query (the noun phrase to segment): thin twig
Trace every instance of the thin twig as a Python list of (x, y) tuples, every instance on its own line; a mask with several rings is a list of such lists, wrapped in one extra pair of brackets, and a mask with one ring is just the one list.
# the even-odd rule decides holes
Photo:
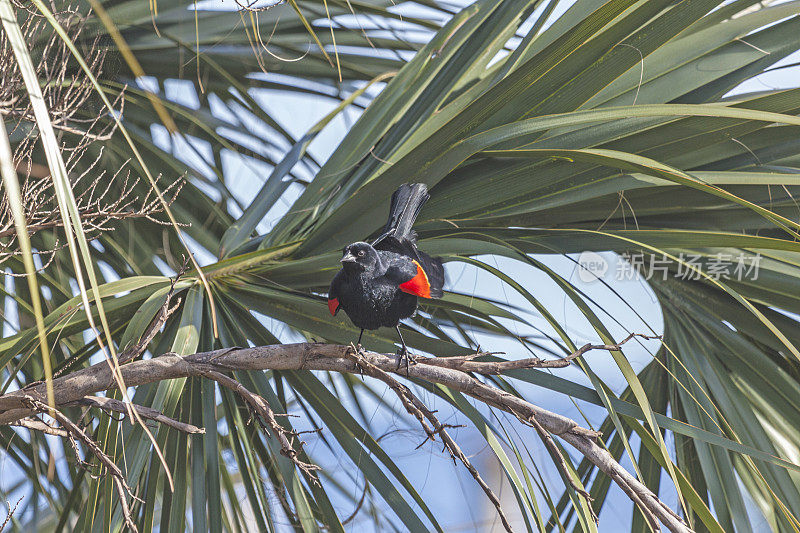
[[(199, 373), (203, 376), (214, 381), (238, 394), (255, 414), (255, 418), (275, 435), (281, 446), (281, 454), (288, 458), (316, 484), (320, 485), (315, 470), (320, 470), (319, 466), (302, 461), (290, 440), (299, 435), (299, 433), (289, 431), (277, 422), (275, 415), (268, 403), (264, 398), (246, 389), (241, 383), (230, 377), (215, 371), (210, 370)], [(300, 441), (300, 448), (304, 443)]]
[[(41, 420), (33, 418), (24, 418), (10, 425), (20, 427), (50, 435), (56, 436), (64, 438), (68, 438), (70, 434), (66, 430), (52, 426)], [(1, 527), (0, 531), (2, 531)]]
[(539, 422), (534, 417), (527, 419), (519, 418), (524, 422), (533, 426), (548, 450), (554, 462), (561, 472), (563, 477), (577, 493), (585, 499), (592, 518), (596, 524), (598, 521), (598, 517), (592, 506), (593, 497), (572, 477), (565, 458), (556, 444), (551, 434), (545, 430)]
[(441, 438), (443, 443), (455, 463), (457, 459), (461, 461), (485, 493), (495, 507), (503, 525), (508, 532), (513, 532), (512, 528), (498, 498), (447, 431), (445, 425), (441, 423), (432, 411), (406, 386), (400, 383), (386, 372), (378, 368), (363, 357), (355, 347), (351, 345), (351, 350), (346, 351), (346, 356), (359, 366), (369, 376), (380, 380), (387, 384), (397, 395), (408, 412), (418, 420), (427, 436), (421, 445), (428, 440), (435, 440), (437, 433)]
[(477, 357), (501, 354), (503, 352), (481, 352), (464, 356), (425, 358), (427, 357), (419, 357), (415, 360), (430, 365), (486, 375), (494, 375), (506, 373), (511, 370), (535, 368), (563, 368), (569, 366), (577, 358), (592, 350), (616, 351), (633, 338), (637, 337), (649, 340), (663, 338), (660, 336), (648, 335), (633, 333), (617, 344), (605, 345), (586, 344), (574, 352), (562, 358), (549, 360), (537, 358), (529, 358), (507, 361), (473, 361)]
[[(161, 329), (171, 315), (179, 308), (180, 300), (177, 301), (174, 306), (171, 306), (171, 301), (174, 294), (174, 289), (176, 284), (182, 275), (186, 272), (188, 263), (185, 260), (183, 266), (172, 281), (164, 303), (151, 321), (145, 331), (137, 342), (121, 351), (117, 356), (117, 360), (120, 365), (132, 360), (142, 355), (145, 351), (150, 343)], [(73, 358), (65, 363), (53, 376), (58, 377), (64, 374), (78, 362), (79, 358)]]
[(200, 434), (205, 433), (205, 429), (168, 417), (156, 409), (134, 404), (128, 404), (119, 400), (107, 397), (91, 396), (87, 396), (75, 402), (77, 404), (101, 409), (107, 411), (127, 414), (129, 407), (136, 410), (142, 418), (151, 420), (186, 433), (193, 434)]
[(184, 258), (183, 264), (172, 281), (164, 303), (141, 337), (138, 342), (122, 351), (118, 356), (119, 364), (123, 364), (140, 356), (161, 329), (168, 319), (178, 308), (180, 304), (180, 300), (177, 301), (174, 306), (171, 306), (171, 300), (174, 293), (175, 287), (180, 278), (188, 269), (188, 260)]
[(18, 506), (24, 497), (20, 497), (15, 504), (13, 508), (11, 507), (10, 502), (7, 501), (6, 504), (9, 510), (7, 516), (3, 522), (0, 526), (0, 533), (4, 530), (6, 526), (12, 518)]
[(70, 434), (82, 442), (100, 462), (112, 477), (122, 508), (124, 520), (127, 527), (134, 532), (138, 531), (134, 522), (127, 500), (127, 496), (143, 503), (129, 487), (121, 470), (109, 456), (103, 452), (102, 448), (78, 426), (58, 410), (30, 396), (26, 396), (26, 401), (32, 409), (48, 414), (53, 418)]

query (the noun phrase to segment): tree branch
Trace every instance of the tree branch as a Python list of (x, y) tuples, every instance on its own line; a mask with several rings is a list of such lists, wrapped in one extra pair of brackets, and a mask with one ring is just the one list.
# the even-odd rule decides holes
[(87, 396), (75, 402), (75, 404), (98, 408), (107, 411), (116, 412), (124, 414), (128, 414), (130, 408), (135, 409), (141, 418), (152, 420), (186, 433), (193, 434), (200, 434), (205, 433), (205, 429), (183, 422), (168, 417), (157, 410), (144, 406), (132, 404), (128, 404), (119, 400), (107, 397), (91, 396)]
[[(684, 521), (643, 484), (620, 465), (609, 452), (596, 442), (598, 434), (561, 415), (546, 410), (523, 399), (477, 380), (463, 370), (430, 364), (429, 358), (410, 366), (407, 377), (442, 385), (470, 396), (488, 405), (508, 412), (542, 428), (551, 435), (557, 436), (571, 445), (608, 476), (649, 516), (656, 518), (672, 532), (690, 532)], [(127, 386), (134, 386), (171, 379), (195, 376), (211, 378), (212, 374), (236, 370), (316, 370), (358, 374), (364, 367), (363, 363), (357, 364), (348, 353), (351, 347), (326, 344), (299, 343), (245, 348), (229, 348), (183, 356), (171, 353), (147, 360), (133, 361), (121, 367), (121, 373)], [(97, 392), (116, 388), (116, 382), (107, 364), (102, 362), (87, 368), (78, 370), (54, 380), (56, 406), (78, 401)], [(35, 399), (44, 404), (46, 400), (45, 384), (40, 384), (0, 396), (0, 424), (10, 424), (35, 413), (26, 397)], [(397, 361), (394, 356), (364, 351), (358, 353), (366, 363), (388, 374), (396, 373)], [(482, 363), (470, 361), (469, 372), (480, 373)], [(496, 367), (484, 367), (489, 374)], [(614, 345), (608, 349), (619, 349)]]
[(8, 513), (5, 519), (1, 525), (0, 523), (0, 533), (3, 531), (13, 517), (14, 514), (23, 498), (24, 497), (20, 497), (12, 508), (9, 502), (7, 500), (6, 504), (8, 508)]
[(127, 499), (128, 495), (134, 499), (141, 501), (134, 493), (127, 483), (124, 475), (118, 466), (86, 432), (58, 410), (49, 406), (44, 402), (30, 396), (25, 396), (24, 401), (32, 409), (41, 413), (47, 413), (59, 423), (69, 435), (81, 441), (96, 458), (112, 477), (121, 505), (126, 526), (135, 533), (138, 531), (132, 517), (131, 511)]
[[(255, 414), (255, 418), (259, 421), (264, 429), (269, 429), (275, 436), (281, 444), (281, 454), (288, 458), (318, 486), (319, 482), (314, 471), (321, 469), (316, 465), (306, 463), (301, 460), (290, 439), (298, 435), (289, 431), (279, 424), (272, 409), (264, 398), (247, 390), (243, 385), (234, 379), (213, 370), (202, 371), (202, 376), (214, 381), (238, 394)], [(300, 442), (300, 447), (304, 443)]]
[(600, 345), (586, 344), (574, 352), (560, 359), (551, 359), (529, 358), (507, 361), (473, 361), (478, 357), (502, 354), (502, 352), (481, 352), (464, 356), (436, 358), (417, 358), (417, 362), (422, 362), (426, 364), (486, 375), (493, 375), (500, 374), (517, 369), (544, 368), (563, 368), (571, 365), (576, 358), (592, 350), (616, 351), (633, 338), (637, 337), (648, 340), (658, 339), (662, 337), (635, 333), (631, 333), (628, 337), (615, 344), (607, 345)]
[(33, 418), (26, 418), (17, 421), (10, 425), (17, 427), (21, 427), (46, 434), (65, 438), (69, 437), (69, 433), (65, 430), (57, 427), (52, 426), (41, 420)]
[(485, 493), (495, 507), (503, 525), (508, 532), (512, 533), (512, 528), (498, 498), (454, 440), (450, 437), (445, 427), (430, 409), (404, 385), (400, 383), (386, 372), (373, 365), (362, 356), (360, 351), (354, 348), (345, 353), (352, 360), (368, 375), (384, 382), (395, 392), (408, 412), (418, 420), (427, 435), (426, 439), (434, 440), (438, 433), (455, 464), (456, 459), (461, 461)]

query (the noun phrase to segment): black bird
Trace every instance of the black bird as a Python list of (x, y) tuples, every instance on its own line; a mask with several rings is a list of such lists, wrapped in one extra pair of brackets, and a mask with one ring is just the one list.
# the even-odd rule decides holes
[(358, 341), (359, 346), (365, 329), (373, 330), (383, 327), (395, 327), (403, 347), (398, 353), (408, 365), (408, 351), (398, 325), (401, 319), (413, 316), (417, 308), (418, 298), (441, 298), (443, 294), (444, 270), (440, 257), (432, 257), (417, 249), (415, 232), (411, 229), (423, 205), (430, 197), (424, 184), (402, 184), (392, 196), (389, 218), (383, 233), (372, 243), (356, 242), (345, 247), (341, 261), (343, 266), (331, 282), (328, 298), (328, 307), (333, 316), (342, 308), (354, 325), (362, 329)]

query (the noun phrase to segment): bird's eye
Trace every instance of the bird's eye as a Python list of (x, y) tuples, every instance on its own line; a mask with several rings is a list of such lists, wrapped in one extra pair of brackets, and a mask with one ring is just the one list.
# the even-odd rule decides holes
[(365, 256), (365, 252), (366, 251), (362, 250), (358, 252), (358, 256), (361, 257)]

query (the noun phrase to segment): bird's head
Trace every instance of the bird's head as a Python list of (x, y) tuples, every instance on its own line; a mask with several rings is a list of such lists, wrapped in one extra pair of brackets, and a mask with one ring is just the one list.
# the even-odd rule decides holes
[(344, 268), (348, 270), (352, 270), (363, 271), (375, 268), (379, 261), (377, 251), (369, 244), (365, 242), (357, 242), (351, 244), (344, 248), (342, 260), (340, 260)]

